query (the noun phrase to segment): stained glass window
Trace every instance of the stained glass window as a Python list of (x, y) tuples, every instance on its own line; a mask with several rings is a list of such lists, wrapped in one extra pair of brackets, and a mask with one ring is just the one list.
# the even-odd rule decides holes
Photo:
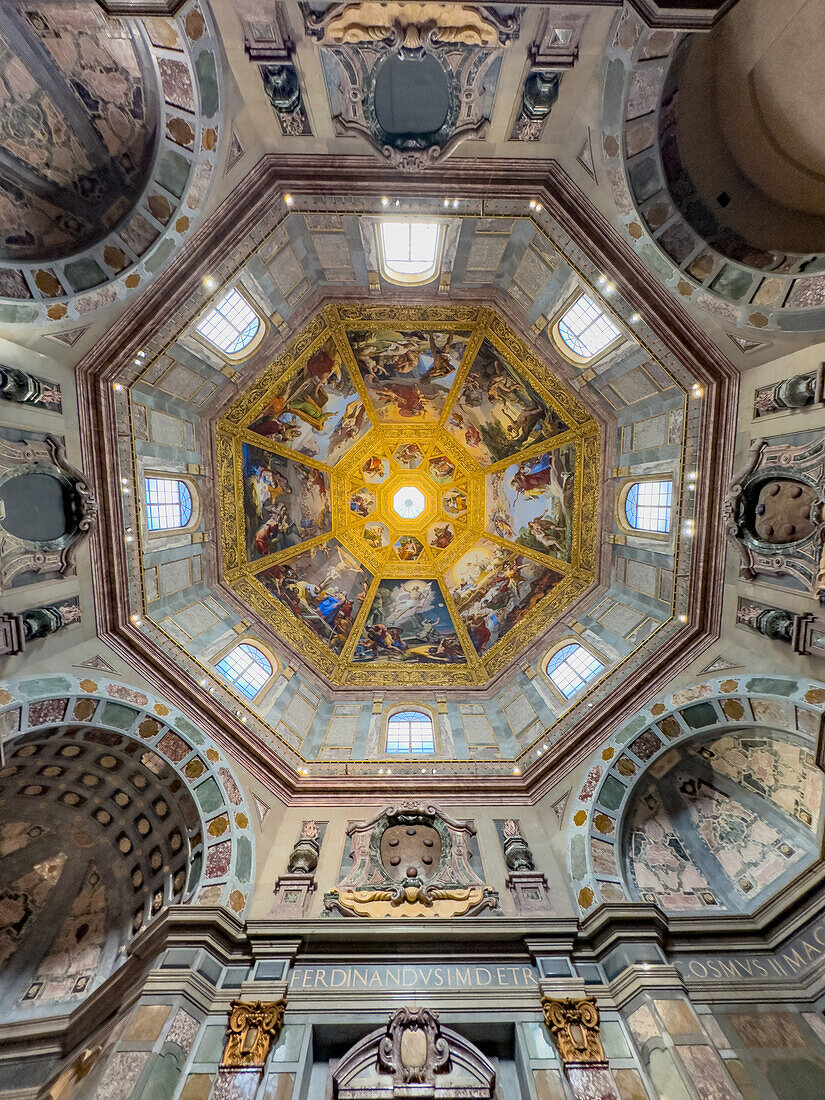
[(393, 714), (388, 721), (386, 754), (412, 754), (431, 753), (435, 751), (432, 719), (427, 713), (415, 711), (406, 711)]
[(198, 332), (213, 345), (228, 355), (237, 355), (254, 340), (260, 327), (260, 319), (246, 300), (234, 287), (199, 321), (196, 327)]
[(441, 228), (439, 224), (414, 221), (392, 221), (381, 222), (382, 261), (387, 275), (405, 282), (425, 283), (435, 275)]
[(605, 312), (587, 295), (583, 293), (566, 312), (558, 323), (558, 333), (565, 345), (577, 356), (582, 359), (591, 358), (607, 347), (620, 336), (620, 331), (613, 323)]
[(155, 531), (186, 527), (192, 515), (192, 498), (190, 490), (182, 480), (174, 479), (147, 477), (144, 481), (144, 490), (148, 531)]
[(625, 503), (625, 513), (628, 524), (635, 529), (664, 533), (669, 532), (671, 519), (672, 483), (669, 479), (661, 481), (649, 481), (634, 483), (627, 492)]
[(558, 650), (548, 662), (546, 670), (548, 676), (565, 698), (569, 699), (579, 691), (604, 668), (603, 664), (582, 646), (576, 643), (571, 643)]
[(240, 643), (231, 650), (216, 666), (219, 672), (247, 698), (252, 699), (259, 693), (273, 672), (272, 665), (263, 652), (248, 643)]

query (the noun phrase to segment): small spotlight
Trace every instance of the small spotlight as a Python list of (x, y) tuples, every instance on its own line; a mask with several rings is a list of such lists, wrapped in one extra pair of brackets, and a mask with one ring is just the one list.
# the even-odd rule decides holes
[(131, 534), (127, 534), (125, 538), (126, 543), (132, 543), (133, 541), (133, 537)]
[(606, 282), (606, 277), (602, 275), (601, 277), (600, 275), (597, 281), (599, 286), (604, 286)]
[(454, 199), (452, 203), (453, 208), (457, 208), (459, 205), (459, 199)]
[(445, 208), (449, 207), (450, 203), (450, 199), (445, 198), (443, 201), (443, 205)]
[(121, 392), (123, 390), (123, 386), (119, 382), (115, 382), (113, 385), (113, 389), (117, 392)]
[(214, 289), (215, 285), (215, 281), (213, 277), (209, 276), (204, 279), (204, 284), (208, 290)]
[(305, 767), (301, 769), (301, 774), (305, 776), (308, 775), (308, 769)]
[(691, 388), (694, 397), (699, 398), (703, 396), (703, 389), (698, 383), (694, 383)]
[(381, 198), (381, 205), (385, 207), (389, 205), (389, 198), (385, 196)]
[(680, 623), (686, 623), (687, 621), (687, 616), (683, 614), (680, 614), (678, 618)]
[(514, 765), (513, 770), (513, 774), (515, 775), (519, 775), (521, 771), (520, 767)]
[(612, 295), (615, 290), (615, 286), (612, 284), (607, 284), (604, 288), (604, 293), (607, 295)]
[(639, 314), (634, 312), (629, 319), (631, 324), (635, 324), (639, 322), (641, 318)]
[(535, 209), (536, 207), (536, 202), (535, 200), (531, 200), (529, 204), (530, 209)]
[(380, 768), (378, 773), (379, 775), (383, 775), (384, 773), (384, 769), (382, 768)]
[(284, 196), (284, 200), (287, 206), (293, 205), (294, 199), (289, 193)]
[(542, 206), (540, 203), (536, 203), (535, 210), (537, 213), (542, 211)]
[(136, 614), (132, 614), (134, 615), (131, 615), (131, 621), (136, 624), (140, 624), (141, 620), (140, 616)]
[(395, 207), (400, 207), (401, 204), (399, 199), (396, 199), (394, 203)]

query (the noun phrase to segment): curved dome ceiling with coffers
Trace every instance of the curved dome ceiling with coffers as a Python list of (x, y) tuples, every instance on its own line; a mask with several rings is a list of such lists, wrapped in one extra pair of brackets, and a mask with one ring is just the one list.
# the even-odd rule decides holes
[(591, 415), (493, 311), (472, 306), (348, 306), (328, 306), (229, 409), (217, 426), (224, 579), (274, 632), (333, 682), (346, 685), (425, 684), (460, 686), (484, 683), (523, 650), (593, 583), (596, 559), (599, 429)]

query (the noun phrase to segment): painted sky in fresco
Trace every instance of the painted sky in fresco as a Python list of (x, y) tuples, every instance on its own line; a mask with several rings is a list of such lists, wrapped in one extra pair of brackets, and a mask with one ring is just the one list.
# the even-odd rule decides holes
[(514, 455), (526, 447), (564, 431), (568, 428), (558, 415), (510, 365), (486, 338), (474, 360), (447, 421), (447, 429), (482, 464), (494, 463)]
[(380, 419), (397, 422), (437, 420), (443, 409), (468, 339), (468, 333), (400, 332), (388, 328), (348, 333), (348, 338), (372, 402)]
[(365, 568), (334, 539), (330, 539), (326, 544), (312, 548), (286, 562), (270, 567), (257, 575), (269, 592), (300, 619), (335, 653), (341, 652), (373, 578)]
[(323, 472), (248, 444), (243, 444), (243, 506), (247, 559), (251, 561), (289, 548), (331, 530), (329, 475)]
[(354, 655), (356, 661), (387, 661), (418, 664), (423, 663), (448, 664), (465, 663), (465, 657), (437, 579), (415, 579), (405, 580), (382, 580), (369, 610), (366, 623)]
[(331, 465), (335, 464), (352, 444), (362, 437), (371, 426), (360, 398), (340, 355), (331, 338), (289, 379), (279, 394), (273, 397), (264, 412), (250, 424), (250, 430), (300, 453)]
[(513, 540), (528, 548), (570, 562), (572, 554), (575, 475), (575, 445), (569, 444), (554, 451), (546, 452), (487, 475), (487, 531), (501, 538)]
[(445, 580), (477, 653), (483, 654), (519, 622), (563, 578), (561, 574), (498, 544), (482, 539), (446, 573)]

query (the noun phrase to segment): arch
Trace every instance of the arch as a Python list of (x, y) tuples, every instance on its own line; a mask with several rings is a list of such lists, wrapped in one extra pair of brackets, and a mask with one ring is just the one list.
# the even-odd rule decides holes
[(437, 1015), (426, 1009), (412, 1009), (404, 1007), (392, 1014), (387, 1025), (370, 1033), (354, 1044), (338, 1063), (333, 1072), (334, 1095), (340, 1100), (354, 1100), (365, 1095), (381, 1100), (389, 1100), (409, 1090), (402, 1052), (406, 1048), (405, 1033), (409, 1027), (415, 1030), (416, 1053), (420, 1060), (417, 1076), (423, 1083), (422, 1091), (446, 1100), (471, 1096), (477, 1100), (492, 1100), (496, 1093), (496, 1072), (493, 1064), (477, 1047), (454, 1030), (440, 1025)]
[(149, 767), (168, 767), (191, 794), (202, 838), (201, 855), (189, 877), (188, 898), (196, 905), (224, 905), (241, 918), (247, 910), (254, 881), (254, 838), (248, 803), (230, 764), (212, 740), (179, 711), (158, 696), (94, 673), (81, 679), (69, 673), (8, 681), (0, 690), (0, 726), (7, 750), (26, 733), (47, 727), (54, 732), (82, 724), (94, 735), (115, 735), (130, 746), (130, 753)]
[(201, 339), (231, 361), (238, 361), (251, 355), (261, 342), (266, 331), (263, 319), (241, 286), (236, 284), (225, 291), (215, 304), (208, 308), (195, 323), (195, 331)]
[(579, 294), (550, 327), (550, 335), (555, 345), (562, 355), (577, 366), (588, 364), (614, 346), (622, 337), (622, 333), (605, 309), (598, 303), (594, 294), (585, 292)]
[(617, 503), (616, 519), (621, 529), (630, 534), (663, 538), (669, 538), (672, 528), (673, 498), (673, 479), (669, 476), (660, 475), (651, 477), (638, 478), (626, 481), (620, 487)]
[(547, 656), (543, 663), (544, 671), (554, 688), (565, 701), (569, 701), (582, 690), (592, 680), (598, 677), (605, 667), (605, 662), (581, 642), (568, 639), (559, 643)]
[[(641, 892), (628, 883), (621, 855), (642, 788), (638, 784), (667, 773), (679, 762), (683, 745), (691, 743), (701, 749), (707, 742), (745, 735), (794, 746), (805, 753), (806, 769), (813, 767), (825, 688), (819, 681), (758, 674), (743, 674), (692, 685), (654, 700), (620, 729), (594, 757), (573, 802), (569, 832), (569, 867), (572, 887), (580, 912), (589, 912), (600, 903), (635, 900)], [(797, 805), (795, 819), (811, 834), (810, 863), (822, 822), (821, 779), (813, 806)], [(740, 911), (746, 912), (765, 901), (772, 885), (750, 890), (737, 900)], [(776, 866), (787, 873), (775, 876), (778, 890), (804, 866), (799, 860), (783, 856)], [(696, 911), (720, 912), (719, 901), (697, 899)], [(714, 785), (730, 794), (727, 780)], [(696, 890), (705, 889), (697, 880)]]
[[(24, 84), (13, 92), (13, 107), (26, 117), (39, 114), (38, 97), (43, 86), (52, 87), (55, 101), (52, 135), (60, 168), (58, 182), (48, 183), (48, 171), (27, 167), (30, 181), (40, 175), (40, 186), (15, 189), (14, 214), (2, 236), (2, 298), (23, 324), (89, 320), (90, 314), (141, 291), (163, 266), (158, 259), (192, 235), (202, 214), (223, 148), (223, 86), (220, 42), (208, 7), (184, 0), (159, 36), (140, 21), (125, 22), (113, 45), (103, 4), (85, 0), (82, 13), (53, 11), (47, 16), (48, 33), (63, 42), (62, 61), (41, 45), (45, 31), (23, 19), (15, 27), (16, 46), (33, 59), (34, 91)], [(71, 196), (72, 216), (62, 216), (49, 187)], [(33, 133), (19, 142), (32, 147), (36, 166), (44, 153)], [(81, 70), (65, 60), (76, 56), (87, 58)], [(31, 158), (23, 151), (20, 155), (26, 165)]]
[(217, 670), (227, 682), (249, 701), (254, 700), (264, 691), (278, 671), (278, 662), (253, 639), (245, 639), (235, 642), (214, 662)]
[(382, 274), (388, 281), (403, 285), (422, 285), (433, 280), (437, 275), (440, 265), (443, 242), (443, 226), (438, 222), (426, 222), (417, 220), (383, 219), (378, 223), (379, 256)]
[(384, 749), (387, 756), (410, 755), (434, 755), (436, 750), (435, 722), (431, 711), (417, 704), (414, 706), (402, 705), (392, 708), (387, 715), (384, 743)]

